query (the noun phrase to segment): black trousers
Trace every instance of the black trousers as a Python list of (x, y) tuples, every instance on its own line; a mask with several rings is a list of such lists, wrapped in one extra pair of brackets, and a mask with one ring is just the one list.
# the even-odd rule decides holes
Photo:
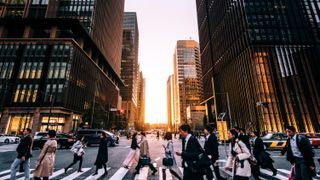
[[(140, 159), (138, 163), (138, 164), (135, 169), (136, 169), (136, 170), (138, 173), (140, 169), (143, 165), (142, 166)], [(152, 171), (158, 171), (156, 169), (151, 162), (148, 164), (148, 165)]]
[(83, 158), (82, 156), (78, 156), (75, 152), (74, 155), (73, 161), (69, 166), (68, 165), (66, 169), (68, 169), (78, 162), (79, 160), (80, 162), (79, 161), (79, 166), (78, 170), (80, 171), (82, 166)]
[(191, 172), (189, 168), (185, 167), (184, 166), (183, 175), (183, 180), (203, 180), (203, 174), (199, 173), (195, 173)]
[[(212, 164), (214, 171), (215, 175), (218, 180), (222, 179), (221, 174), (220, 176), (220, 171), (219, 166), (216, 166), (214, 165), (216, 161), (215, 159), (213, 162), (212, 160)], [(206, 171), (206, 175), (207, 179), (212, 179), (214, 178), (213, 173), (211, 169), (211, 167), (208, 167)]]
[(238, 175), (234, 176), (233, 180), (249, 180), (249, 177), (237, 176)]

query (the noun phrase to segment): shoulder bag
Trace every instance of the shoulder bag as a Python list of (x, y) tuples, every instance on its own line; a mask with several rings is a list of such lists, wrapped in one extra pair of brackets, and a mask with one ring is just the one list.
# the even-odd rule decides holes
[[(173, 166), (173, 160), (172, 153), (173, 152), (169, 151), (170, 155), (170, 157), (164, 157), (162, 160), (162, 164), (165, 166)], [(169, 148), (169, 145), (170, 141), (169, 143), (168, 141), (166, 149), (167, 148)]]
[[(258, 162), (254, 156), (250, 153), (250, 157), (247, 159), (250, 165), (255, 166), (259, 165), (258, 164)], [(243, 153), (243, 151), (241, 145), (237, 142), (238, 145), (242, 153)]]

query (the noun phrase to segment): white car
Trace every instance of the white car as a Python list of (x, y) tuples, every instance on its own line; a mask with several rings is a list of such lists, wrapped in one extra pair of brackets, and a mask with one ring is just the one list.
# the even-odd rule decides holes
[(20, 140), (20, 138), (15, 136), (12, 136), (4, 134), (0, 134), (0, 143), (18, 143)]

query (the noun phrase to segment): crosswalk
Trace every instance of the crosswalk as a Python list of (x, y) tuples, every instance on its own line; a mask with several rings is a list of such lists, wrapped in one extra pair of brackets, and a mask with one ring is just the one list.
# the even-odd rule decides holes
[[(103, 179), (115, 180), (128, 179), (128, 176), (135, 180), (145, 180), (150, 179), (152, 171), (147, 167), (143, 167), (138, 175), (132, 176), (133, 169), (130, 170), (122, 167), (114, 169), (113, 174), (109, 174), (106, 176), (103, 169), (99, 170), (97, 175), (93, 175), (94, 169), (93, 167), (85, 167), (87, 168), (82, 168), (82, 172), (79, 172), (75, 169), (70, 168), (66, 174), (63, 169), (56, 169), (50, 178), (52, 180), (105, 180)], [(260, 169), (261, 173), (260, 180), (270, 180), (268, 179), (276, 180), (287, 180), (290, 173), (290, 171), (285, 169), (277, 169), (279, 173), (275, 176), (272, 176), (272, 171), (265, 169)], [(10, 170), (5, 170), (0, 172), (0, 180), (6, 180), (10, 179)], [(157, 168), (158, 172), (152, 179), (156, 179), (163, 180), (163, 174), (162, 167), (157, 167), (156, 163), (153, 164)], [(222, 177), (229, 178), (233, 175), (231, 171), (225, 171), (222, 166), (220, 169)], [(166, 173), (166, 180), (172, 180), (174, 179), (168, 169), (163, 173)], [(24, 178), (23, 173), (17, 173), (17, 180), (23, 180)], [(183, 175), (183, 168), (179, 166), (178, 170), (180, 171), (179, 174)], [(114, 167), (107, 167), (108, 173)], [(30, 178), (33, 178), (32, 172), (33, 174), (34, 169), (31, 169), (31, 173)], [(320, 180), (320, 177), (315, 177), (314, 180)]]

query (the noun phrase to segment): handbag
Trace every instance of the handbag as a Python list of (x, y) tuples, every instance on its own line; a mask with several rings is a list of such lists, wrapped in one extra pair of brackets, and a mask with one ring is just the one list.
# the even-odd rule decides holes
[(290, 172), (289, 177), (288, 175), (288, 180), (294, 180), (294, 166), (292, 166)]
[(146, 156), (140, 156), (139, 161), (142, 166), (149, 165), (151, 162), (151, 158)]
[[(173, 162), (172, 153), (173, 152), (169, 151), (171, 157), (164, 157), (162, 160), (162, 164), (165, 166), (173, 166)], [(168, 148), (169, 144), (170, 143), (167, 143), (167, 147), (165, 148)]]
[[(250, 165), (255, 166), (259, 165), (258, 164), (258, 162), (254, 156), (250, 153), (250, 157), (248, 158), (247, 159)], [(243, 152), (242, 148), (238, 142), (237, 143), (238, 145), (242, 153), (243, 153)]]

